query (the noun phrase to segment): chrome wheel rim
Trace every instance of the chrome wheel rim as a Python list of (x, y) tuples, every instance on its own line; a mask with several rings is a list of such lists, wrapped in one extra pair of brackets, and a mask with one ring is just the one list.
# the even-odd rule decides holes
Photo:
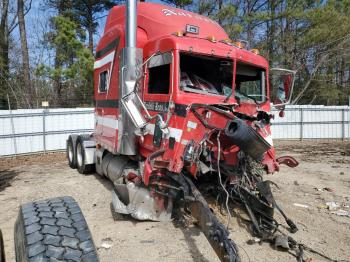
[(82, 144), (78, 143), (77, 148), (77, 162), (79, 167), (83, 166), (82, 165), (82, 158), (81, 145)]
[(69, 162), (72, 163), (73, 161), (73, 148), (71, 143), (69, 143), (68, 148), (68, 154)]

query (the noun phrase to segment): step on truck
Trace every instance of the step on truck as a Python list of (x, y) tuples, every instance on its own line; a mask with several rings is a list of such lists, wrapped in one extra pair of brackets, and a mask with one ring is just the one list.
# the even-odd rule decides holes
[(93, 134), (70, 135), (67, 141), (67, 156), (70, 168), (76, 168), (81, 175), (94, 172), (111, 180), (115, 186), (112, 193), (111, 207), (115, 218), (130, 216), (138, 220), (171, 221), (176, 210), (187, 212), (193, 216), (221, 261), (239, 261), (238, 249), (234, 242), (234, 236), (229, 236), (228, 227), (219, 221), (203, 196), (203, 192), (211, 192), (231, 217), (231, 203), (239, 204), (249, 215), (253, 234), (262, 238), (273, 235), (278, 225), (273, 216), (274, 208), (280, 210), (293, 233), (298, 229), (274, 201), (268, 181), (263, 180), (263, 173), (273, 173), (279, 170), (279, 165), (283, 163), (293, 167), (298, 163), (291, 157), (276, 158), (271, 131), (271, 106), (277, 107), (282, 113), (291, 98), (295, 75), (294, 71), (279, 68), (269, 69), (269, 62), (255, 49), (251, 49), (248, 42), (232, 40), (218, 23), (204, 16), (176, 8), (154, 3), (146, 3), (128, 0), (125, 6), (114, 6), (109, 13), (103, 34), (97, 46), (94, 65), (94, 87), (95, 119)]

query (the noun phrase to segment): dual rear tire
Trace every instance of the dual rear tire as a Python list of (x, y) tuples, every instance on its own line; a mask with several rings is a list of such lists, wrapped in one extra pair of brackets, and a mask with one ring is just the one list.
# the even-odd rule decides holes
[(85, 175), (94, 172), (95, 168), (95, 164), (85, 164), (85, 149), (83, 145), (83, 142), (90, 139), (90, 135), (80, 135), (78, 136), (70, 135), (67, 141), (67, 147), (66, 151), (69, 166), (74, 169), (77, 168), (78, 172)]

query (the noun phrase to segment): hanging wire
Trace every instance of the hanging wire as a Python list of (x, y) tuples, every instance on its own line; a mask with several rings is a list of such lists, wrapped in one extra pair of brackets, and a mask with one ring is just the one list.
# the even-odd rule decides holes
[(229, 229), (229, 225), (231, 220), (231, 213), (230, 213), (228, 205), (229, 197), (230, 196), (224, 185), (223, 186), (222, 181), (220, 167), (220, 162), (221, 148), (220, 139), (221, 131), (219, 131), (217, 136), (218, 150), (217, 165), (218, 169), (219, 181), (221, 186), (226, 194), (226, 199), (225, 203), (227, 212), (228, 214), (227, 229)]

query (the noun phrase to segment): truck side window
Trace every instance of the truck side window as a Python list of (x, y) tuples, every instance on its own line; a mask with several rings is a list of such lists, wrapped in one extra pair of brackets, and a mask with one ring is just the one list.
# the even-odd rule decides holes
[(100, 73), (99, 78), (99, 92), (106, 92), (107, 90), (107, 83), (108, 71), (104, 71)]
[(170, 64), (166, 64), (162, 65), (149, 68), (148, 94), (169, 94), (170, 78)]
[(266, 77), (265, 70), (262, 68), (240, 62), (237, 62), (236, 69), (235, 93), (235, 96), (241, 99), (246, 100), (255, 100), (263, 103), (266, 99)]

